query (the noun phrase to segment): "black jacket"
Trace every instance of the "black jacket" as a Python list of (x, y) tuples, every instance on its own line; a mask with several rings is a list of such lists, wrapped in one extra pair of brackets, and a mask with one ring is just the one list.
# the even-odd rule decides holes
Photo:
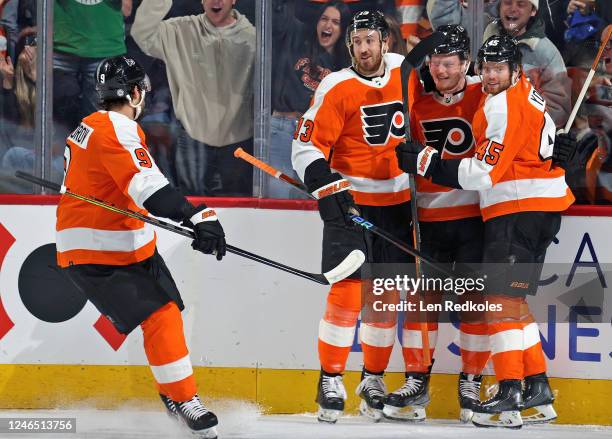
[(272, 110), (284, 112), (305, 112), (309, 106), (312, 97), (316, 88), (322, 79), (329, 73), (335, 70), (347, 66), (335, 66), (332, 56), (323, 50), (312, 64), (307, 39), (315, 24), (306, 25), (295, 17), (292, 2), (275, 1), (273, 5), (272, 78)]

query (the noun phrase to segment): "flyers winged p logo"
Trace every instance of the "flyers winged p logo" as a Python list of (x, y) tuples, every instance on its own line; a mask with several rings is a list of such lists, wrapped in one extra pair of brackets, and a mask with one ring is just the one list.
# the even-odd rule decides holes
[(387, 144), (390, 136), (400, 139), (404, 138), (404, 121), (403, 104), (399, 100), (394, 102), (365, 106), (361, 106), (361, 112), (362, 126), (364, 134), (364, 139), (370, 146), (382, 146)]
[(455, 156), (461, 156), (467, 153), (471, 149), (474, 144), (474, 140), (471, 125), (465, 119), (456, 117), (446, 118), (427, 120), (422, 120), (420, 123), (422, 127), (426, 145), (434, 148), (441, 153), (449, 154)]

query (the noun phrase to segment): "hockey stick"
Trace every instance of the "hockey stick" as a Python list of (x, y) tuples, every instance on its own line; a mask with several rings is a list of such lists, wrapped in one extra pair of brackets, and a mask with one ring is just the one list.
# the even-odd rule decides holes
[(606, 27), (602, 33), (600, 47), (585, 81), (567, 122), (562, 133), (568, 133), (572, 125), (587, 92), (603, 53), (612, 35), (612, 23)]
[[(404, 115), (405, 135), (405, 139), (407, 143), (412, 141), (408, 104), (408, 92), (407, 88), (410, 75), (413, 69), (419, 65), (435, 48), (444, 42), (444, 36), (439, 32), (435, 32), (420, 42), (407, 54), (400, 67), (401, 85)], [(420, 252), (421, 248), (420, 227), (418, 219), (418, 208), (417, 201), (416, 180), (413, 174), (409, 174), (409, 182), (411, 198), (410, 201), (412, 217), (414, 245), (416, 250)], [(430, 347), (427, 321), (420, 321), (420, 327), (422, 342), (423, 360), (423, 364), (428, 367), (431, 363)], [(421, 258), (416, 257), (415, 262), (417, 279), (421, 276)]]
[[(312, 281), (320, 284), (327, 285), (335, 283), (347, 277), (356, 271), (365, 261), (365, 255), (360, 250), (354, 250), (335, 268), (325, 273), (319, 274), (306, 272), (274, 261), (258, 255), (227, 244), (227, 251), (229, 252), (263, 264)], [(73, 193), (64, 186), (37, 177), (17, 170), (15, 176), (41, 186), (103, 208), (125, 216), (131, 217), (195, 240), (195, 235), (193, 231), (128, 209), (122, 209), (97, 199)]]
[[(437, 262), (421, 253), (412, 247), (404, 244), (392, 235), (363, 218), (357, 215), (350, 215), (350, 219), (356, 224), (379, 236), (403, 251), (415, 257), (421, 258), (425, 262), (433, 268), (441, 272), (450, 277), (455, 277), (452, 273), (439, 266)], [(292, 186), (297, 190), (312, 199), (315, 199), (300, 182), (294, 179), (266, 163), (251, 155), (239, 147), (234, 152), (234, 156), (242, 159), (277, 179), (283, 181)]]

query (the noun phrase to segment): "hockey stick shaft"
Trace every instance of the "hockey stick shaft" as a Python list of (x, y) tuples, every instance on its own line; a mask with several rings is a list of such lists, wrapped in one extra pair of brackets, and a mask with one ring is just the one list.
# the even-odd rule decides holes
[(242, 159), (268, 174), (274, 178), (284, 181), (289, 184), (302, 193), (310, 197), (311, 195), (298, 181), (292, 178), (268, 164), (258, 159), (245, 151), (240, 147), (234, 151), (234, 156)]
[[(412, 138), (410, 130), (410, 122), (408, 100), (408, 85), (409, 77), (413, 69), (424, 60), (426, 56), (433, 52), (434, 48), (443, 42), (443, 38), (440, 33), (435, 32), (430, 36), (423, 40), (413, 48), (411, 52), (406, 56), (400, 67), (402, 96), (404, 116), (405, 134), (405, 138), (406, 142), (411, 142)], [(409, 174), (409, 182), (411, 198), (410, 201), (412, 218), (414, 246), (419, 253), (421, 249), (420, 226), (418, 219), (418, 210), (416, 184), (416, 180), (413, 174)], [(420, 328), (422, 343), (422, 357), (424, 366), (431, 366), (431, 359), (428, 324), (427, 319), (420, 321)], [(417, 279), (421, 276), (421, 258), (415, 257), (415, 263)]]
[[(100, 200), (82, 195), (72, 192), (63, 186), (37, 177), (21, 171), (17, 171), (15, 175), (19, 178), (52, 190), (117, 213), (123, 215), (134, 218), (172, 232), (176, 233), (195, 240), (195, 235), (193, 231), (142, 214), (128, 209), (119, 208)], [(227, 251), (243, 257), (283, 271), (312, 281), (327, 286), (329, 282), (323, 274), (309, 273), (274, 261), (231, 245), (227, 244)]]
[(585, 81), (564, 128), (565, 133), (569, 132), (581, 105), (585, 97), (591, 82), (594, 76), (602, 55), (612, 35), (612, 23), (603, 30), (602, 34), (600, 47)]
[(293, 186), (296, 190), (309, 197), (314, 199), (301, 183), (266, 163), (258, 159), (245, 151), (240, 147), (235, 150), (234, 155), (235, 157), (240, 158), (251, 164), (255, 167), (265, 172), (274, 178), (281, 180)]
[[(437, 262), (423, 255), (418, 251), (411, 247), (403, 243), (389, 233), (371, 223), (364, 218), (358, 215), (351, 215), (350, 220), (384, 239), (403, 251), (415, 257), (421, 258), (432, 267), (448, 276), (452, 277), (454, 275), (437, 264)], [(234, 153), (235, 157), (240, 158), (244, 160), (275, 178), (283, 181), (289, 184), (302, 193), (313, 199), (315, 198), (296, 180), (290, 177), (268, 164), (252, 156), (241, 148), (237, 148)]]

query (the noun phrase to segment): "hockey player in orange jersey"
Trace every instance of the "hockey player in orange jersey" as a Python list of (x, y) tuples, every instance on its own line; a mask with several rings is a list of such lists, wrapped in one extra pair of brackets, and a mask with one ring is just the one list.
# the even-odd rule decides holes
[(478, 66), (482, 76), (484, 90), (488, 95), (472, 121), (476, 147), (475, 155), (470, 158), (443, 161), (435, 148), (414, 143), (400, 145), (397, 150), (399, 164), (403, 170), (429, 178), (435, 183), (450, 187), (479, 191), (481, 212), (485, 222), (483, 262), (504, 266), (503, 273), (493, 271), (487, 283), (488, 300), (502, 305), (502, 310), (487, 312), (488, 333), (494, 368), (499, 387), (494, 397), (475, 406), (472, 421), (476, 426), (499, 426), (519, 429), (524, 423), (519, 411), (533, 407), (539, 412), (528, 421), (549, 421), (557, 417), (552, 405), (554, 398), (546, 376), (546, 364), (541, 345), (538, 327), (525, 300), (526, 294), (535, 294), (547, 248), (559, 230), (562, 212), (573, 203), (574, 198), (565, 181), (564, 170), (552, 163), (555, 129), (554, 122), (545, 110), (546, 103), (521, 72), (521, 54), (515, 41), (510, 36), (493, 36), (484, 43), (478, 54)]
[[(387, 53), (388, 26), (380, 12), (363, 11), (353, 17), (346, 33), (346, 42), (352, 58), (352, 67), (327, 75), (316, 91), (311, 106), (299, 122), (294, 138), (292, 154), (293, 166), (312, 194), (317, 198), (320, 215), (324, 223), (322, 264), (324, 270), (334, 267), (352, 250), (360, 249), (368, 255), (368, 262), (383, 262), (409, 263), (412, 259), (373, 235), (364, 233), (362, 228), (354, 226), (347, 214), (358, 213), (406, 242), (411, 242), (408, 176), (398, 167), (394, 149), (404, 136), (404, 117), (402, 103), (400, 68), (403, 56)], [(343, 410), (346, 396), (342, 375), (353, 342), (357, 320), (362, 305), (359, 272), (350, 278), (333, 285), (328, 295), (325, 313), (319, 325), (318, 347), (321, 369), (317, 398), (320, 421), (335, 423)], [(364, 368), (357, 392), (362, 399), (360, 413), (380, 421), (386, 391), (383, 379), (396, 336), (396, 317), (394, 313), (382, 322), (361, 322), (360, 337), (364, 358)]]
[[(196, 391), (196, 384), (183, 331), (181, 312), (184, 307), (180, 294), (166, 265), (156, 249), (156, 235), (149, 224), (64, 195), (60, 200), (57, 211), (56, 237), (58, 263), (70, 279), (97, 308), (108, 318), (119, 332), (127, 335), (138, 326), (142, 327), (145, 351), (161, 398), (170, 416), (182, 422), (200, 438), (216, 438), (217, 417), (201, 403)], [(203, 205), (195, 207), (170, 185), (149, 154), (143, 131), (136, 121), (142, 112), (149, 84), (143, 68), (131, 57), (120, 56), (103, 60), (96, 71), (96, 86), (103, 109), (86, 117), (66, 140), (64, 185), (72, 191), (100, 199), (121, 208), (171, 219), (193, 229), (196, 237), (191, 247), (207, 254), (214, 253), (219, 261), (224, 256), (226, 247), (223, 230), (213, 210)]]
[[(408, 102), (411, 134), (416, 141), (436, 149), (443, 159), (470, 157), (475, 153), (471, 122), (484, 97), (479, 76), (466, 76), (470, 61), (470, 40), (467, 30), (459, 25), (445, 25), (437, 29), (444, 37), (444, 42), (435, 48), (426, 67), (412, 70), (408, 84)], [(453, 266), (458, 275), (469, 276), (467, 264), (479, 264), (482, 256), (483, 222), (480, 214), (478, 192), (451, 188), (435, 184), (417, 174), (416, 179), (421, 241), (421, 251), (439, 262)], [(415, 313), (407, 313), (403, 326), (402, 347), (405, 364), (406, 380), (403, 386), (386, 396), (384, 412), (387, 417), (400, 420), (424, 420), (425, 408), (430, 400), (428, 391), (431, 368), (424, 365), (420, 323), (410, 319)], [(482, 372), (489, 358), (487, 328), (483, 315), (462, 313), (460, 327), (460, 342), (462, 365), (458, 387), (462, 421), (467, 422), (471, 417), (471, 407), (479, 398)], [(437, 315), (432, 315), (428, 320), (430, 355), (432, 359), (438, 334)], [(441, 295), (426, 291), (424, 298), (439, 301)], [(433, 277), (441, 276), (424, 265), (423, 272)]]

